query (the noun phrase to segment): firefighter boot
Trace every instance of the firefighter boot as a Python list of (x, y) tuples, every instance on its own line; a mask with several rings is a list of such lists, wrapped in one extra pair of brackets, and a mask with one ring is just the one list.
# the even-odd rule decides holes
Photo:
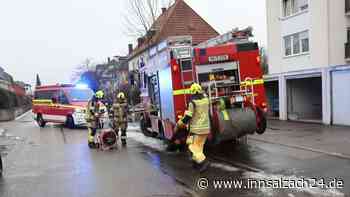
[(121, 130), (121, 141), (123, 146), (126, 146), (127, 142), (126, 141), (127, 136), (126, 135), (126, 129), (124, 128), (122, 129)]
[(195, 163), (194, 167), (200, 171), (204, 171), (208, 166), (208, 164), (206, 160), (206, 158), (203, 152), (204, 146), (205, 143), (208, 135), (193, 135), (188, 138), (187, 143), (189, 144), (188, 148), (189, 150), (192, 154), (192, 159)]
[(96, 129), (89, 127), (88, 130), (88, 144), (89, 148), (94, 149), (92, 148), (96, 148), (95, 139)]
[(200, 163), (194, 162), (194, 168), (200, 172), (201, 173), (206, 171), (210, 165), (209, 161), (205, 160)]

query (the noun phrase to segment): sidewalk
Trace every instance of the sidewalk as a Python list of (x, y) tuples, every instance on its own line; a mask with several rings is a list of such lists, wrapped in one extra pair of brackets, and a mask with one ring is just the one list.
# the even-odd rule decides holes
[(343, 158), (350, 159), (350, 127), (334, 126), (328, 126), (317, 124), (294, 122), (274, 120), (268, 120), (268, 127), (266, 131), (263, 135), (255, 135), (249, 136), (249, 139), (259, 141), (281, 145), (296, 148), (322, 153)]

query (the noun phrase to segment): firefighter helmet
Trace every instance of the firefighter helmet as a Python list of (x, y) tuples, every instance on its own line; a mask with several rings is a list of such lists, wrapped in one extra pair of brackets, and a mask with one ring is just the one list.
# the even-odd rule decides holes
[(100, 90), (96, 92), (95, 95), (97, 99), (102, 99), (104, 96), (104, 92), (101, 90)]
[(125, 99), (125, 94), (123, 92), (119, 92), (121, 93), (118, 93), (117, 98), (120, 99)]
[(191, 85), (190, 89), (190, 93), (193, 94), (198, 94), (202, 93), (202, 87), (197, 83), (195, 83)]

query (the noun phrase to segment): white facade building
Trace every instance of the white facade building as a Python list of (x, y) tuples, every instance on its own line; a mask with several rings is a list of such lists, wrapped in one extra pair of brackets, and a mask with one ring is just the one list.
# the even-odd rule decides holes
[(329, 124), (350, 125), (350, 66), (348, 66), (350, 55), (350, 45), (348, 44), (350, 37), (350, 0), (266, 0), (267, 14), (268, 44), (269, 68), (269, 73), (265, 77), (267, 94), (270, 106), (270, 113), (282, 120), (298, 120), (318, 122)]

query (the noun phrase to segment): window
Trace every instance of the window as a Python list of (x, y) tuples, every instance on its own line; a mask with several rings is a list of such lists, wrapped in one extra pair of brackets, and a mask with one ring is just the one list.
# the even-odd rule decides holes
[(60, 91), (58, 95), (58, 102), (61, 104), (69, 104), (69, 102), (66, 96), (63, 91)]
[(309, 52), (309, 40), (308, 31), (303, 31), (305, 32), (302, 32), (290, 35), (284, 37), (284, 50), (285, 56), (296, 55), (305, 53)]
[(181, 61), (181, 67), (182, 71), (188, 71), (192, 70), (192, 61), (190, 60), (185, 60)]
[[(67, 95), (72, 102), (86, 101), (90, 100), (93, 96), (93, 91), (89, 89), (70, 89), (66, 91)], [(65, 94), (62, 94), (62, 102), (69, 102), (66, 96)], [(63, 100), (66, 99), (67, 99), (67, 100)], [(64, 99), (63, 97), (64, 95)]]
[(291, 40), (291, 36), (288, 36), (284, 38), (285, 48), (285, 56), (287, 56), (292, 55), (292, 51)]
[(148, 76), (144, 71), (141, 75), (141, 79), (142, 83), (141, 87), (143, 88), (147, 88), (148, 80), (149, 82)]
[(308, 9), (308, 0), (297, 0), (297, 7), (299, 11), (303, 11)]
[(293, 42), (293, 54), (299, 54), (300, 52), (300, 43), (299, 34), (295, 34), (292, 36)]
[(293, 15), (297, 13), (308, 9), (308, 0), (282, 0), (283, 12), (283, 17), (285, 17)]
[(35, 91), (35, 95), (34, 98), (37, 99), (47, 100), (51, 100), (56, 92), (57, 91), (37, 91), (36, 93)]
[(300, 33), (300, 37), (302, 49), (302, 53), (308, 52), (309, 50), (309, 40), (308, 33), (307, 31), (305, 32)]

